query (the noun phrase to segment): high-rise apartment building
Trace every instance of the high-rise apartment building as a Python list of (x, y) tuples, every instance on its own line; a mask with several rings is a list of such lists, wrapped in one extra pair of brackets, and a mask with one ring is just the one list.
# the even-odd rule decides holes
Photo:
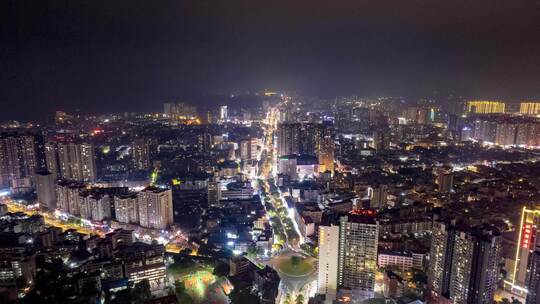
[(535, 250), (530, 254), (527, 266), (528, 271), (527, 273), (525, 285), (527, 290), (526, 300), (526, 304), (540, 304), (540, 243), (536, 242)]
[(473, 124), (473, 128), (472, 137), (477, 140), (498, 145), (510, 146), (514, 145), (523, 146), (528, 146), (532, 147), (540, 145), (540, 122), (539, 122), (533, 118), (527, 117), (503, 116), (486, 116), (482, 118), (477, 118)]
[(202, 132), (197, 135), (197, 147), (200, 152), (206, 152), (210, 150), (212, 148), (213, 144), (213, 138), (208, 129), (204, 132)]
[(57, 208), (64, 212), (74, 215), (80, 215), (79, 206), (80, 208), (82, 198), (80, 194), (86, 187), (84, 183), (72, 181), (60, 181), (55, 188), (56, 196)]
[(531, 259), (535, 258), (536, 244), (537, 242), (538, 228), (540, 224), (540, 209), (523, 207), (520, 221), (518, 241), (515, 254), (514, 267), (511, 271), (510, 276), (510, 280), (505, 281), (505, 285), (517, 293), (522, 293), (525, 297), (525, 292), (527, 284), (527, 277), (530, 272), (530, 263), (535, 263)]
[(378, 209), (383, 208), (387, 206), (388, 196), (388, 187), (389, 186), (382, 184), (371, 189), (370, 202), (370, 208), (373, 208)]
[(240, 159), (243, 160), (256, 160), (258, 155), (259, 149), (259, 140), (256, 138), (248, 138), (250, 139), (245, 139), (241, 141), (240, 142), (239, 148), (240, 152)]
[(175, 119), (188, 119), (193, 118), (197, 116), (197, 111), (196, 107), (188, 105), (188, 104), (181, 102), (177, 102), (179, 103), (165, 103), (164, 106), (164, 113), (168, 118)]
[(484, 141), (485, 142), (489, 142), (494, 143), (496, 139), (497, 127), (498, 123), (496, 121), (479, 119), (474, 122), (473, 128), (474, 126), (473, 133), (473, 138)]
[(149, 280), (151, 290), (164, 289), (166, 279), (165, 252), (165, 248), (162, 244), (151, 245), (140, 242), (136, 242), (130, 246), (120, 247), (120, 250), (118, 250), (117, 257), (123, 261), (125, 274), (129, 281), (136, 284), (144, 280)]
[(442, 193), (447, 193), (452, 191), (453, 189), (453, 185), (454, 175), (450, 169), (446, 169), (442, 168), (442, 169), (438, 170), (436, 179), (438, 186), (438, 191)]
[(305, 124), (297, 123), (289, 123), (285, 124), (280, 124), (276, 132), (278, 156), (286, 156), (302, 154), (318, 156), (319, 172), (334, 171), (334, 153), (335, 149), (333, 129), (329, 126), (322, 124), (309, 123)]
[(372, 147), (378, 152), (388, 150), (390, 147), (390, 132), (387, 130), (379, 130), (373, 133), (373, 142)]
[(114, 206), (115, 210), (116, 220), (123, 223), (128, 223), (139, 224), (138, 206), (138, 202), (137, 195), (138, 194), (132, 193), (125, 195), (115, 196), (114, 201)]
[(133, 163), (135, 168), (139, 170), (149, 170), (151, 167), (151, 146), (150, 139), (144, 137), (138, 138), (133, 141), (132, 152), (132, 157)]
[(433, 122), (436, 110), (437, 109), (424, 106), (412, 106), (405, 109), (402, 114), (406, 119), (409, 124), (427, 124)]
[(450, 278), (452, 263), (452, 258), (455, 235), (455, 223), (449, 222), (450, 223), (437, 221), (433, 223), (432, 234), (432, 238), (430, 250), (430, 267), (428, 273), (428, 286), (431, 291), (431, 296), (436, 299), (443, 298), (449, 298)]
[(38, 202), (41, 207), (50, 210), (55, 210), (56, 206), (55, 180), (53, 174), (47, 171), (35, 172), (34, 179), (36, 189)]
[(467, 104), (467, 110), (469, 113), (482, 114), (505, 113), (505, 104), (504, 102), (496, 101), (469, 101)]
[(173, 221), (172, 190), (168, 189), (164, 189), (155, 187), (148, 187), (138, 193), (138, 200), (139, 222), (141, 226), (149, 228), (161, 229), (165, 229), (172, 225)]
[(497, 125), (496, 133), (495, 138), (495, 144), (500, 145), (515, 145), (519, 126), (519, 124), (515, 123), (502, 123)]
[(529, 115), (539, 115), (540, 113), (540, 102), (523, 102), (521, 103), (520, 104), (520, 108), (519, 112), (522, 114)]
[(276, 132), (278, 156), (286, 156), (300, 153), (300, 136), (301, 124), (295, 123), (290, 124), (279, 124)]
[(50, 142), (46, 142), (44, 147), (45, 153), (45, 157), (46, 167), (48, 171), (52, 174), (54, 180), (57, 180), (60, 175), (60, 169), (58, 157), (58, 148), (57, 143), (53, 141), (48, 141)]
[(114, 231), (107, 234), (107, 237), (111, 239), (113, 249), (115, 249), (122, 245), (127, 246), (132, 246), (135, 241), (134, 233), (133, 230), (129, 230), (120, 228), (115, 230)]
[(329, 301), (335, 300), (338, 288), (338, 276), (339, 244), (340, 234), (339, 236), (340, 227), (336, 225), (330, 226), (319, 226), (319, 242), (318, 265), (318, 270), (317, 293), (326, 295), (326, 300)]
[(434, 301), (441, 302), (451, 301), (456, 304), (493, 303), (494, 293), (497, 287), (502, 239), (500, 232), (496, 228), (489, 226), (482, 226), (471, 228), (457, 228), (453, 222), (435, 222), (432, 231), (432, 241), (430, 255), (430, 268), (428, 274), (428, 285), (431, 290), (431, 295)]
[(58, 153), (60, 169), (60, 172), (63, 179), (87, 182), (94, 182), (97, 178), (97, 173), (95, 159), (94, 145), (89, 143), (58, 143)]
[(221, 190), (221, 185), (219, 181), (219, 178), (214, 178), (214, 179), (208, 182), (207, 191), (207, 198), (209, 206), (214, 206), (218, 204), (221, 199), (222, 195)]
[(516, 136), (516, 140), (515, 144), (519, 146), (528, 146), (532, 147), (536, 146), (540, 146), (540, 123), (536, 122), (528, 122), (519, 125)]
[(35, 279), (36, 273), (36, 253), (22, 252), (14, 250), (12, 251), (4, 251), (0, 252), (0, 281), (3, 286), (15, 285), (18, 279), (22, 279), (26, 283), (30, 284)]
[(319, 172), (323, 172), (330, 171), (333, 175), (334, 169), (334, 157), (335, 147), (333, 130), (328, 127), (323, 127), (319, 133), (317, 137), (316, 148), (316, 153), (318, 157), (319, 163)]
[(0, 134), (0, 185), (6, 186), (10, 186), (14, 183), (18, 183), (22, 179), (30, 179), (33, 175), (37, 168), (36, 150), (34, 136), (30, 134), (22, 134), (15, 132), (5, 132)]
[(466, 231), (459, 231), (456, 233), (453, 251), (450, 281), (450, 299), (456, 304), (477, 304), (475, 303), (488, 304), (493, 303), (495, 291), (497, 288), (502, 241), (502, 236), (495, 228), (487, 227), (479, 227)]
[(352, 214), (340, 217), (340, 231), (338, 267), (338, 282), (341, 289), (349, 290), (353, 294), (355, 299), (365, 299), (374, 297), (375, 278), (375, 274), (377, 267), (377, 252), (379, 229), (377, 218), (366, 211), (366, 214)]
[(89, 192), (87, 193), (81, 193), (79, 196), (79, 209), (80, 217), (86, 219), (96, 221), (102, 221), (106, 219), (111, 219), (111, 200), (110, 196), (105, 194), (99, 193), (93, 193)]

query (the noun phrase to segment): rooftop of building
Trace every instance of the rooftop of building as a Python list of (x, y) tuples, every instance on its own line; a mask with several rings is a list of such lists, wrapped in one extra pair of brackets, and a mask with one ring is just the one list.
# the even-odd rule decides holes
[(377, 212), (373, 209), (369, 209), (365, 208), (363, 209), (355, 209), (345, 216), (342, 216), (342, 219), (345, 218), (347, 219), (347, 222), (357, 223), (368, 224), (376, 224), (377, 222)]
[(171, 190), (167, 188), (163, 188), (155, 186), (149, 186), (140, 191), (143, 192), (160, 193), (165, 192)]

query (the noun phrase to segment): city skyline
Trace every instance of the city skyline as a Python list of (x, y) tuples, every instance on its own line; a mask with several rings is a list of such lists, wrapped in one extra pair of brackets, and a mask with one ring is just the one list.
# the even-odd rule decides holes
[(0, 283), (0, 303), (51, 304), (540, 304), (540, 2), (536, 0), (511, 1), (503, 0), (336, 0), (258, 1), (166, 0), (160, 1), (0, 0)]

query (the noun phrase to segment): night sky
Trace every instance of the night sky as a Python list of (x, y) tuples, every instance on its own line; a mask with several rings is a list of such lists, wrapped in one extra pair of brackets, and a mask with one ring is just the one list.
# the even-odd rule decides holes
[(540, 98), (540, 1), (484, 0), (449, 1), (431, 0), (324, 0), (272, 0), (220, 1), (216, 0), (166, 1), (26, 0), (0, 1), (0, 119), (41, 119), (58, 109), (91, 112), (158, 110), (165, 101), (208, 94), (226, 94), (267, 88), (297, 90), (309, 94), (325, 96), (355, 94), (364, 96), (385, 94), (415, 96), (452, 93), (478, 97), (518, 99), (523, 98)]

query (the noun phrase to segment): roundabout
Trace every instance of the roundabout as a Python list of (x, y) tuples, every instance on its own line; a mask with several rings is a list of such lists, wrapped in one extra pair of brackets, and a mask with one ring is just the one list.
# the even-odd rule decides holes
[(281, 280), (280, 285), (280, 290), (275, 303), (287, 303), (287, 298), (292, 298), (296, 299), (300, 294), (305, 299), (314, 294), (316, 290), (317, 268), (317, 260), (300, 252), (295, 251), (288, 248), (270, 260), (266, 264), (276, 270)]
[(311, 261), (303, 257), (295, 255), (291, 255), (293, 256), (282, 258), (276, 263), (276, 267), (278, 271), (290, 277), (303, 277), (308, 275), (312, 273), (315, 269)]

